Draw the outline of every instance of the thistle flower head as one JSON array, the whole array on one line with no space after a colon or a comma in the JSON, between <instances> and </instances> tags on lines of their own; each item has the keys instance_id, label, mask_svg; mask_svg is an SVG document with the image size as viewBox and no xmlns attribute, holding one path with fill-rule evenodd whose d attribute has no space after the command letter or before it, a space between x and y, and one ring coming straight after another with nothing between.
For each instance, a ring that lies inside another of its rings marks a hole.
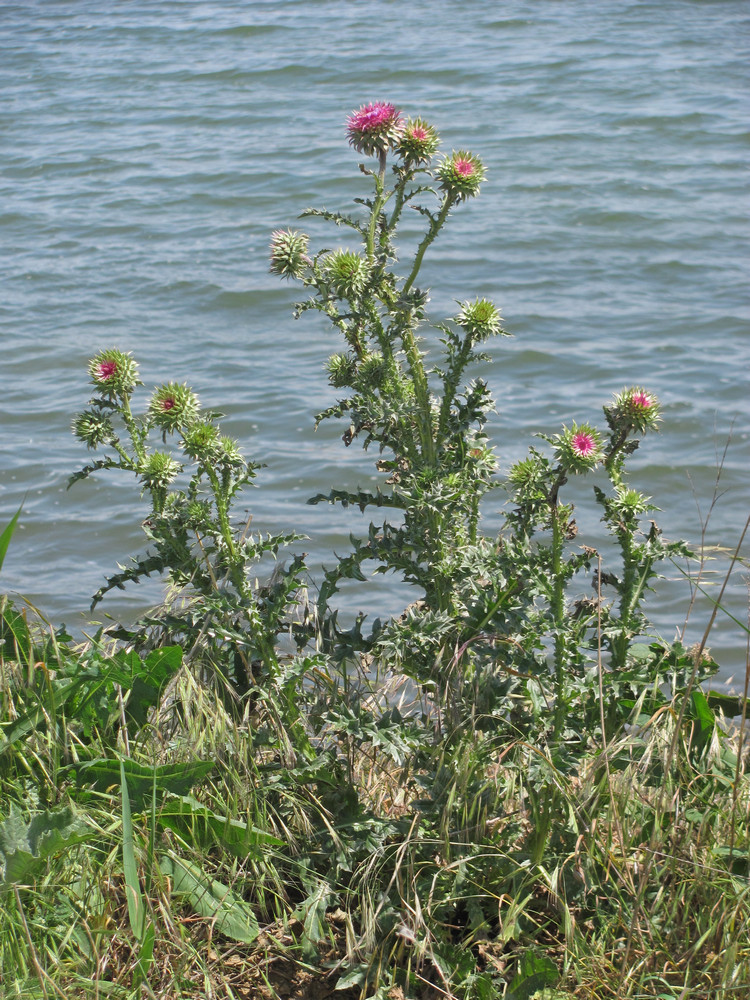
<instances>
[{"instance_id":1,"label":"thistle flower head","mask_svg":"<svg viewBox=\"0 0 750 1000\"><path fill-rule=\"evenodd\" d=\"M101 444L111 443L115 436L114 428L109 416L99 410L91 409L83 412L76 417L73 424L73 432L77 438L85 443L89 449L95 449Z\"/></svg>"},{"instance_id":2,"label":"thistle flower head","mask_svg":"<svg viewBox=\"0 0 750 1000\"><path fill-rule=\"evenodd\" d=\"M477 195L486 173L484 166L479 158L472 153L465 151L453 151L450 156L444 157L437 169L437 176L440 181L440 185L454 201L461 201Z\"/></svg>"},{"instance_id":3,"label":"thistle flower head","mask_svg":"<svg viewBox=\"0 0 750 1000\"><path fill-rule=\"evenodd\" d=\"M587 424L578 426L574 423L571 429L564 429L563 434L557 435L554 439L556 458L564 468L574 473L584 473L596 467L603 457L601 437L596 429Z\"/></svg>"},{"instance_id":4,"label":"thistle flower head","mask_svg":"<svg viewBox=\"0 0 750 1000\"><path fill-rule=\"evenodd\" d=\"M182 470L182 466L167 453L156 452L149 455L140 471L140 475L145 485L151 488L166 488L173 482Z\"/></svg>"},{"instance_id":5,"label":"thistle flower head","mask_svg":"<svg viewBox=\"0 0 750 1000\"><path fill-rule=\"evenodd\" d=\"M461 302L461 308L454 321L465 330L474 343L482 342L491 336L504 333L501 323L502 319L498 310L492 302L485 298L478 298L473 302Z\"/></svg>"},{"instance_id":6,"label":"thistle flower head","mask_svg":"<svg viewBox=\"0 0 750 1000\"><path fill-rule=\"evenodd\" d=\"M366 284L370 274L370 269L366 260L354 251L336 250L325 259L325 270L327 279L335 293L344 298L356 297L360 295Z\"/></svg>"},{"instance_id":7,"label":"thistle flower head","mask_svg":"<svg viewBox=\"0 0 750 1000\"><path fill-rule=\"evenodd\" d=\"M228 436L221 436L218 441L217 461L225 466L232 467L245 467L245 460L240 450L238 442L234 439Z\"/></svg>"},{"instance_id":8,"label":"thistle flower head","mask_svg":"<svg viewBox=\"0 0 750 1000\"><path fill-rule=\"evenodd\" d=\"M156 389L149 404L148 412L153 423L165 432L173 432L183 428L196 420L200 407L198 398L187 385L182 385L170 382L162 385Z\"/></svg>"},{"instance_id":9,"label":"thistle flower head","mask_svg":"<svg viewBox=\"0 0 750 1000\"><path fill-rule=\"evenodd\" d=\"M272 235L270 249L270 272L285 278L301 279L310 261L308 256L309 238L306 234L292 230L277 230Z\"/></svg>"},{"instance_id":10,"label":"thistle flower head","mask_svg":"<svg viewBox=\"0 0 750 1000\"><path fill-rule=\"evenodd\" d=\"M217 428L208 421L198 421L188 426L183 432L182 448L186 455L192 459L205 462L212 459L217 450L219 435Z\"/></svg>"},{"instance_id":11,"label":"thistle flower head","mask_svg":"<svg viewBox=\"0 0 750 1000\"><path fill-rule=\"evenodd\" d=\"M89 361L88 370L91 382L99 390L101 394L109 398L129 396L140 382L138 375L138 366L129 353L110 348L101 351Z\"/></svg>"},{"instance_id":12,"label":"thistle flower head","mask_svg":"<svg viewBox=\"0 0 750 1000\"><path fill-rule=\"evenodd\" d=\"M420 118L407 120L400 137L397 151L403 158L407 166L415 166L428 162L439 146L439 136L435 128Z\"/></svg>"},{"instance_id":13,"label":"thistle flower head","mask_svg":"<svg viewBox=\"0 0 750 1000\"><path fill-rule=\"evenodd\" d=\"M347 131L349 142L357 151L366 155L372 155L386 151L390 148L397 148L402 134L403 124L400 113L392 104L385 102L376 102L365 105L350 114L347 120Z\"/></svg>"},{"instance_id":14,"label":"thistle flower head","mask_svg":"<svg viewBox=\"0 0 750 1000\"><path fill-rule=\"evenodd\" d=\"M388 366L382 354L376 353L365 355L360 364L357 379L358 386L365 390L370 390L382 388L386 381L388 374Z\"/></svg>"},{"instance_id":15,"label":"thistle flower head","mask_svg":"<svg viewBox=\"0 0 750 1000\"><path fill-rule=\"evenodd\" d=\"M336 388L349 388L353 386L357 373L357 359L352 353L340 353L332 355L328 360L327 368L329 383Z\"/></svg>"},{"instance_id":16,"label":"thistle flower head","mask_svg":"<svg viewBox=\"0 0 750 1000\"><path fill-rule=\"evenodd\" d=\"M605 414L611 426L618 429L622 428L633 429L642 433L656 429L660 418L660 406L657 397L640 387L630 387L615 395L612 405L605 408Z\"/></svg>"}]
</instances>

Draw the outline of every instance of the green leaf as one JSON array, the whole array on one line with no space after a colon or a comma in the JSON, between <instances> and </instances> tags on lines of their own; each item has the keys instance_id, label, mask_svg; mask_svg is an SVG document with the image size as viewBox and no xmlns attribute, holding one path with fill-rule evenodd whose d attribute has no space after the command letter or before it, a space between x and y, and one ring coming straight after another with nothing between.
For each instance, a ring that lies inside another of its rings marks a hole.
<instances>
[{"instance_id":1,"label":"green leaf","mask_svg":"<svg viewBox=\"0 0 750 1000\"><path fill-rule=\"evenodd\" d=\"M150 802L154 786L157 792L184 795L214 768L213 762L199 761L162 765L154 767L137 763L129 759L98 758L92 761L73 764L70 768L80 785L86 784L101 792L121 786L121 764L124 769L128 785L131 809L135 812L141 812L146 802Z\"/></svg>"},{"instance_id":2,"label":"green leaf","mask_svg":"<svg viewBox=\"0 0 750 1000\"><path fill-rule=\"evenodd\" d=\"M50 856L64 851L91 838L94 833L82 818L69 807L57 810L40 812L25 822L19 814L14 812L0 825L0 871L4 880L0 884L6 887L11 885L28 884L43 867Z\"/></svg>"},{"instance_id":3,"label":"green leaf","mask_svg":"<svg viewBox=\"0 0 750 1000\"><path fill-rule=\"evenodd\" d=\"M146 912L139 881L135 856L133 832L129 794L124 762L120 760L120 780L122 799L122 816L123 838L122 850L126 897L129 920L132 932L139 941L143 938L145 927Z\"/></svg>"},{"instance_id":4,"label":"green leaf","mask_svg":"<svg viewBox=\"0 0 750 1000\"><path fill-rule=\"evenodd\" d=\"M695 688L691 693L691 697L694 715L699 724L700 729L699 738L699 742L702 748L709 742L714 731L715 725L715 716L703 692L699 689Z\"/></svg>"},{"instance_id":5,"label":"green leaf","mask_svg":"<svg viewBox=\"0 0 750 1000\"><path fill-rule=\"evenodd\" d=\"M213 921L216 931L240 943L252 943L259 935L259 926L256 918L249 906L232 892L230 888L206 875L199 867L183 859L165 855L159 859L159 866L163 875L172 878L172 890L174 894L187 896L193 909L198 915Z\"/></svg>"},{"instance_id":6,"label":"green leaf","mask_svg":"<svg viewBox=\"0 0 750 1000\"><path fill-rule=\"evenodd\" d=\"M12 537L14 533L19 517L23 507L23 501L15 514L0 535L0 569L1 569Z\"/></svg>"},{"instance_id":7,"label":"green leaf","mask_svg":"<svg viewBox=\"0 0 750 1000\"><path fill-rule=\"evenodd\" d=\"M246 858L261 844L284 846L284 841L252 825L216 813L189 796L183 796L178 798L169 798L158 813L157 821L177 833L188 843L195 847L205 848L220 844L236 857Z\"/></svg>"},{"instance_id":8,"label":"green leaf","mask_svg":"<svg viewBox=\"0 0 750 1000\"><path fill-rule=\"evenodd\" d=\"M529 1000L538 991L558 983L560 977L557 967L553 961L545 955L539 954L535 949L528 949L522 955L520 959L517 973L510 985L506 1000Z\"/></svg>"}]
</instances>

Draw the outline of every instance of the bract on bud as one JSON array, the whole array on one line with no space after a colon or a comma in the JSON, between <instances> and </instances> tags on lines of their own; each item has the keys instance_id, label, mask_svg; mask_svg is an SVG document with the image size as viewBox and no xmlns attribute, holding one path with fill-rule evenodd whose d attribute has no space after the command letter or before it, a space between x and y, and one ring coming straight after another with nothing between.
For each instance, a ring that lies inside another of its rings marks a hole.
<instances>
[{"instance_id":1,"label":"bract on bud","mask_svg":"<svg viewBox=\"0 0 750 1000\"><path fill-rule=\"evenodd\" d=\"M344 298L355 297L361 294L370 276L370 269L366 260L355 252L341 250L337 250L327 257L324 265L327 279L335 293Z\"/></svg>"},{"instance_id":2,"label":"bract on bud","mask_svg":"<svg viewBox=\"0 0 750 1000\"><path fill-rule=\"evenodd\" d=\"M200 407L198 398L187 385L182 385L170 382L162 385L155 390L148 407L148 413L154 424L166 432L173 432L183 428L196 420Z\"/></svg>"},{"instance_id":3,"label":"bract on bud","mask_svg":"<svg viewBox=\"0 0 750 1000\"><path fill-rule=\"evenodd\" d=\"M398 147L403 129L403 122L399 111L392 104L384 102L377 102L365 105L350 114L347 120L347 131L349 142L357 151L366 155L374 155Z\"/></svg>"},{"instance_id":4,"label":"bract on bud","mask_svg":"<svg viewBox=\"0 0 750 1000\"><path fill-rule=\"evenodd\" d=\"M292 230L278 230L272 234L270 248L271 252L270 265L270 271L282 277L298 279L302 278L310 261L307 255L309 244L309 237L304 233Z\"/></svg>"},{"instance_id":5,"label":"bract on bud","mask_svg":"<svg viewBox=\"0 0 750 1000\"><path fill-rule=\"evenodd\" d=\"M564 468L574 473L584 473L596 467L603 457L601 437L596 429L587 424L578 426L574 423L571 429L564 429L563 434L555 436L553 440L555 447L555 457Z\"/></svg>"},{"instance_id":6,"label":"bract on bud","mask_svg":"<svg viewBox=\"0 0 750 1000\"><path fill-rule=\"evenodd\" d=\"M416 166L423 163L427 163L438 148L440 140L436 129L419 118L407 120L402 132L397 149L398 154L402 156L407 166Z\"/></svg>"},{"instance_id":7,"label":"bract on bud","mask_svg":"<svg viewBox=\"0 0 750 1000\"><path fill-rule=\"evenodd\" d=\"M467 332L473 342L481 342L494 335L505 333L501 324L502 319L498 310L492 302L485 298L479 298L472 302L465 302L461 304L460 312L455 318L455 322Z\"/></svg>"},{"instance_id":8,"label":"bract on bud","mask_svg":"<svg viewBox=\"0 0 750 1000\"><path fill-rule=\"evenodd\" d=\"M76 437L87 445L91 449L95 449L101 444L106 444L112 441L115 436L114 429L110 419L106 414L96 410L87 410L77 416L73 424L73 431Z\"/></svg>"},{"instance_id":9,"label":"bract on bud","mask_svg":"<svg viewBox=\"0 0 750 1000\"><path fill-rule=\"evenodd\" d=\"M348 388L353 386L357 371L357 359L353 354L347 353L333 354L328 360L327 365L328 378L331 385L336 388Z\"/></svg>"},{"instance_id":10,"label":"bract on bud","mask_svg":"<svg viewBox=\"0 0 750 1000\"><path fill-rule=\"evenodd\" d=\"M182 466L167 453L155 452L149 456L139 474L148 488L166 488L173 482L182 470Z\"/></svg>"},{"instance_id":11,"label":"bract on bud","mask_svg":"<svg viewBox=\"0 0 750 1000\"><path fill-rule=\"evenodd\" d=\"M88 370L91 382L99 390L102 395L112 398L119 396L129 396L140 382L138 375L138 366L130 354L112 348L101 351L89 361Z\"/></svg>"},{"instance_id":12,"label":"bract on bud","mask_svg":"<svg viewBox=\"0 0 750 1000\"><path fill-rule=\"evenodd\" d=\"M182 447L186 455L193 459L205 462L213 458L217 450L219 435L217 428L211 423L207 421L200 421L190 425L183 433Z\"/></svg>"},{"instance_id":13,"label":"bract on bud","mask_svg":"<svg viewBox=\"0 0 750 1000\"><path fill-rule=\"evenodd\" d=\"M639 387L630 387L615 395L612 405L605 408L605 413L611 426L637 430L639 432L644 433L649 430L655 430L660 419L660 405L656 396Z\"/></svg>"},{"instance_id":14,"label":"bract on bud","mask_svg":"<svg viewBox=\"0 0 750 1000\"><path fill-rule=\"evenodd\" d=\"M481 183L485 179L486 172L481 160L474 154L464 151L453 151L451 155L444 158L437 168L437 176L441 183L441 188L446 191L454 201L460 201L478 195Z\"/></svg>"}]
</instances>

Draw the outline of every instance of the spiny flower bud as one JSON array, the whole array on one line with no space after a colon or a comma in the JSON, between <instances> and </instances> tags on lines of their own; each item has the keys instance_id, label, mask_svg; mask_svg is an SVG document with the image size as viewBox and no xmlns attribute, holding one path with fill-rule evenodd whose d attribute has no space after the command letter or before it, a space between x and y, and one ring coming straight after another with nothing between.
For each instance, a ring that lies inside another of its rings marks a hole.
<instances>
[{"instance_id":1,"label":"spiny flower bud","mask_svg":"<svg viewBox=\"0 0 750 1000\"><path fill-rule=\"evenodd\" d=\"M82 441L91 449L95 449L101 444L106 444L112 441L115 436L114 429L109 416L97 410L87 410L77 416L73 424L73 432L78 439Z\"/></svg>"},{"instance_id":2,"label":"spiny flower bud","mask_svg":"<svg viewBox=\"0 0 750 1000\"><path fill-rule=\"evenodd\" d=\"M594 428L587 424L578 426L574 423L572 429L564 429L563 434L554 437L555 451L555 456L562 466L573 473L584 473L596 467L603 457L600 433Z\"/></svg>"},{"instance_id":3,"label":"spiny flower bud","mask_svg":"<svg viewBox=\"0 0 750 1000\"><path fill-rule=\"evenodd\" d=\"M182 466L167 453L155 452L148 457L140 472L141 477L147 486L153 488L165 488L171 484L182 470Z\"/></svg>"},{"instance_id":4,"label":"spiny flower bud","mask_svg":"<svg viewBox=\"0 0 750 1000\"><path fill-rule=\"evenodd\" d=\"M219 434L217 428L207 420L190 425L183 433L182 448L186 455L195 460L207 461L215 455L218 446Z\"/></svg>"},{"instance_id":5,"label":"spiny flower bud","mask_svg":"<svg viewBox=\"0 0 750 1000\"><path fill-rule=\"evenodd\" d=\"M357 382L364 389L377 389L382 388L386 380L388 373L388 366L381 354L370 354L361 360L359 368Z\"/></svg>"},{"instance_id":6,"label":"spiny flower bud","mask_svg":"<svg viewBox=\"0 0 750 1000\"><path fill-rule=\"evenodd\" d=\"M462 151L453 151L451 155L444 158L437 168L437 176L441 183L441 187L455 201L461 201L477 195L486 173L484 166L479 158L470 152Z\"/></svg>"},{"instance_id":7,"label":"spiny flower bud","mask_svg":"<svg viewBox=\"0 0 750 1000\"><path fill-rule=\"evenodd\" d=\"M392 104L384 102L375 102L361 107L347 118L347 131L349 142L358 152L368 155L384 152L391 148L397 148L403 129L403 124L400 113Z\"/></svg>"},{"instance_id":8,"label":"spiny flower bud","mask_svg":"<svg viewBox=\"0 0 750 1000\"><path fill-rule=\"evenodd\" d=\"M369 266L366 260L355 252L337 250L325 259L325 268L327 279L336 295L346 298L359 296L363 290L369 278L370 272Z\"/></svg>"},{"instance_id":9,"label":"spiny flower bud","mask_svg":"<svg viewBox=\"0 0 750 1000\"><path fill-rule=\"evenodd\" d=\"M349 353L345 354L333 354L328 360L327 368L329 383L336 388L347 388L352 387L357 373L357 361L355 356Z\"/></svg>"},{"instance_id":10,"label":"spiny flower bud","mask_svg":"<svg viewBox=\"0 0 750 1000\"><path fill-rule=\"evenodd\" d=\"M309 244L309 237L304 233L292 230L278 230L273 233L270 246L271 254L270 271L282 277L298 279L302 278L310 261L307 255Z\"/></svg>"},{"instance_id":11,"label":"spiny flower bud","mask_svg":"<svg viewBox=\"0 0 750 1000\"><path fill-rule=\"evenodd\" d=\"M624 425L643 433L647 431L656 429L660 418L660 407L657 397L640 387L631 387L615 395L612 405L604 410L612 427Z\"/></svg>"},{"instance_id":12,"label":"spiny flower bud","mask_svg":"<svg viewBox=\"0 0 750 1000\"><path fill-rule=\"evenodd\" d=\"M118 396L129 396L140 382L138 375L138 366L129 353L125 353L115 349L105 349L97 354L88 364L88 371L92 384L96 386L102 394L111 398Z\"/></svg>"},{"instance_id":13,"label":"spiny flower bud","mask_svg":"<svg viewBox=\"0 0 750 1000\"><path fill-rule=\"evenodd\" d=\"M455 318L456 323L466 331L473 342L482 342L491 336L504 333L501 323L501 316L495 305L489 300L485 298L479 298L472 302L465 302L461 304L461 310Z\"/></svg>"},{"instance_id":14,"label":"spiny flower bud","mask_svg":"<svg viewBox=\"0 0 750 1000\"><path fill-rule=\"evenodd\" d=\"M182 385L170 382L162 385L155 390L148 407L148 413L154 424L166 432L173 432L182 428L193 422L197 418L200 408L198 398L187 385Z\"/></svg>"},{"instance_id":15,"label":"spiny flower bud","mask_svg":"<svg viewBox=\"0 0 750 1000\"><path fill-rule=\"evenodd\" d=\"M238 444L236 440L228 436L221 436L218 442L218 450L217 461L225 466L244 467L245 461Z\"/></svg>"},{"instance_id":16,"label":"spiny flower bud","mask_svg":"<svg viewBox=\"0 0 750 1000\"><path fill-rule=\"evenodd\" d=\"M436 129L419 118L409 119L403 129L398 146L397 151L403 158L408 166L414 166L428 162L439 146L439 136Z\"/></svg>"}]
</instances>

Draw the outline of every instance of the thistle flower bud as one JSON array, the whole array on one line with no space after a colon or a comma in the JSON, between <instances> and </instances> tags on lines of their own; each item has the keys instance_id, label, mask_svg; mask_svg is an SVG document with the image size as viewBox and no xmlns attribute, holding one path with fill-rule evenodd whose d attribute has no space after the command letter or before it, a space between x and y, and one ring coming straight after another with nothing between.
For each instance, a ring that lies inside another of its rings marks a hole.
<instances>
[{"instance_id":1,"label":"thistle flower bud","mask_svg":"<svg viewBox=\"0 0 750 1000\"><path fill-rule=\"evenodd\" d=\"M655 430L660 419L660 407L657 397L640 387L630 387L615 395L612 405L605 408L605 414L611 427L625 427L643 433L649 430Z\"/></svg>"},{"instance_id":2,"label":"thistle flower bud","mask_svg":"<svg viewBox=\"0 0 750 1000\"><path fill-rule=\"evenodd\" d=\"M382 388L386 380L388 373L388 366L382 355L377 353L367 355L360 363L357 380L358 384L364 389L369 389L369 390Z\"/></svg>"},{"instance_id":3,"label":"thistle flower bud","mask_svg":"<svg viewBox=\"0 0 750 1000\"><path fill-rule=\"evenodd\" d=\"M584 473L596 467L603 457L601 437L596 429L587 424L578 426L574 423L572 429L564 429L563 434L556 436L553 440L555 447L555 457L564 468L574 473Z\"/></svg>"},{"instance_id":4,"label":"thistle flower bud","mask_svg":"<svg viewBox=\"0 0 750 1000\"><path fill-rule=\"evenodd\" d=\"M461 309L454 321L467 332L473 342L482 342L491 336L504 333L501 324L501 316L495 305L489 300L485 298L478 298L473 302L465 302L461 304Z\"/></svg>"},{"instance_id":5,"label":"thistle flower bud","mask_svg":"<svg viewBox=\"0 0 750 1000\"><path fill-rule=\"evenodd\" d=\"M141 477L147 487L156 488L165 488L173 482L182 470L182 466L167 453L155 452L148 457L140 472Z\"/></svg>"},{"instance_id":6,"label":"thistle flower bud","mask_svg":"<svg viewBox=\"0 0 750 1000\"><path fill-rule=\"evenodd\" d=\"M73 424L73 432L77 438L85 443L89 449L95 449L101 444L108 444L115 438L114 428L108 415L96 410L86 410L76 417Z\"/></svg>"},{"instance_id":7,"label":"thistle flower bud","mask_svg":"<svg viewBox=\"0 0 750 1000\"><path fill-rule=\"evenodd\" d=\"M478 195L481 183L485 179L486 172L481 160L474 154L464 151L453 151L451 155L444 158L437 168L437 176L441 183L441 188L446 191L453 201L460 201Z\"/></svg>"},{"instance_id":8,"label":"thistle flower bud","mask_svg":"<svg viewBox=\"0 0 750 1000\"><path fill-rule=\"evenodd\" d=\"M352 387L357 374L357 361L355 356L349 353L345 354L333 354L328 360L327 368L329 383L336 388L347 388Z\"/></svg>"},{"instance_id":9,"label":"thistle flower bud","mask_svg":"<svg viewBox=\"0 0 750 1000\"><path fill-rule=\"evenodd\" d=\"M97 354L88 364L88 372L92 383L104 395L110 398L118 396L129 396L140 382L138 375L138 366L129 353L125 353L115 349L105 349Z\"/></svg>"},{"instance_id":10,"label":"thistle flower bud","mask_svg":"<svg viewBox=\"0 0 750 1000\"><path fill-rule=\"evenodd\" d=\"M270 248L271 252L270 265L270 272L282 277L300 279L304 276L305 270L310 261L307 255L309 244L309 238L306 234L292 230L278 230L272 234Z\"/></svg>"},{"instance_id":11,"label":"thistle flower bud","mask_svg":"<svg viewBox=\"0 0 750 1000\"><path fill-rule=\"evenodd\" d=\"M373 155L385 152L390 148L397 149L403 129L403 122L399 111L392 104L384 102L375 102L361 107L347 118L347 131L349 142L357 151L366 155Z\"/></svg>"},{"instance_id":12,"label":"thistle flower bud","mask_svg":"<svg viewBox=\"0 0 750 1000\"><path fill-rule=\"evenodd\" d=\"M241 452L237 441L229 436L223 436L219 438L218 445L217 461L225 466L244 467L245 460Z\"/></svg>"},{"instance_id":13,"label":"thistle flower bud","mask_svg":"<svg viewBox=\"0 0 750 1000\"><path fill-rule=\"evenodd\" d=\"M438 148L440 140L436 129L419 118L408 120L403 128L397 148L398 154L402 156L407 166L416 166L429 161Z\"/></svg>"},{"instance_id":14,"label":"thistle flower bud","mask_svg":"<svg viewBox=\"0 0 750 1000\"><path fill-rule=\"evenodd\" d=\"M327 257L324 265L327 279L335 293L343 298L358 297L362 292L369 278L370 269L366 260L355 252L337 250Z\"/></svg>"},{"instance_id":15,"label":"thistle flower bud","mask_svg":"<svg viewBox=\"0 0 750 1000\"><path fill-rule=\"evenodd\" d=\"M155 425L166 432L173 432L182 428L195 421L198 415L200 407L198 398L187 385L182 385L170 382L162 385L155 390L148 407L149 416Z\"/></svg>"},{"instance_id":16,"label":"thistle flower bud","mask_svg":"<svg viewBox=\"0 0 750 1000\"><path fill-rule=\"evenodd\" d=\"M219 436L217 428L211 423L207 421L193 423L183 432L182 448L186 455L192 459L206 462L214 456L218 448Z\"/></svg>"}]
</instances>

